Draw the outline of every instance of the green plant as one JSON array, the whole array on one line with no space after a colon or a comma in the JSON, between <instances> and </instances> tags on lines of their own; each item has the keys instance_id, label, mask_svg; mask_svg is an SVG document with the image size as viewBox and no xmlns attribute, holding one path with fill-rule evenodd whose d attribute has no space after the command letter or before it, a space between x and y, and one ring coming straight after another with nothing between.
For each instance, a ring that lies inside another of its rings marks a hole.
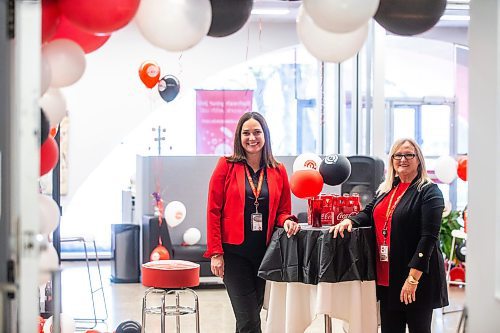
<instances>
[{"instance_id":1,"label":"green plant","mask_svg":"<svg viewBox=\"0 0 500 333\"><path fill-rule=\"evenodd\" d=\"M461 213L460 211L452 210L448 216L442 218L442 222L440 230L440 243L442 252L446 255L447 259L450 254L450 250L452 242L452 238L451 231L462 228L458 220L459 216L460 218ZM455 245L460 245L464 240L458 238L455 241Z\"/></svg>"}]
</instances>

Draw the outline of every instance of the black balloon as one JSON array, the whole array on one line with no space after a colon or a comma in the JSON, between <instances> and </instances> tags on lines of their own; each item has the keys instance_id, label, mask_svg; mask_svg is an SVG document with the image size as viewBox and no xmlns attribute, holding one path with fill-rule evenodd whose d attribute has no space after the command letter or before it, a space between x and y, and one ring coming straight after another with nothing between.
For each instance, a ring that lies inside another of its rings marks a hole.
<instances>
[{"instance_id":1,"label":"black balloon","mask_svg":"<svg viewBox=\"0 0 500 333\"><path fill-rule=\"evenodd\" d=\"M128 320L119 324L115 331L115 333L141 333L141 326L138 322L130 320Z\"/></svg>"},{"instance_id":2,"label":"black balloon","mask_svg":"<svg viewBox=\"0 0 500 333\"><path fill-rule=\"evenodd\" d=\"M43 109L40 109L40 121L41 119L40 128L41 128L40 133L40 146L43 144L48 137L50 130L50 125L49 121L44 112Z\"/></svg>"},{"instance_id":3,"label":"black balloon","mask_svg":"<svg viewBox=\"0 0 500 333\"><path fill-rule=\"evenodd\" d=\"M170 102L174 100L178 94L180 89L180 85L179 81L175 76L171 75L165 75L158 83L158 89L159 93L163 100L167 101L165 102Z\"/></svg>"},{"instance_id":4,"label":"black balloon","mask_svg":"<svg viewBox=\"0 0 500 333\"><path fill-rule=\"evenodd\" d=\"M445 0L380 0L379 6L374 18L377 22L387 30L398 35L410 36L422 33L430 29L439 21L445 10L447 1Z\"/></svg>"},{"instance_id":5,"label":"black balloon","mask_svg":"<svg viewBox=\"0 0 500 333\"><path fill-rule=\"evenodd\" d=\"M242 28L250 17L253 5L253 0L210 0L212 8L212 19L209 31L207 35L214 37L224 37L233 34Z\"/></svg>"},{"instance_id":6,"label":"black balloon","mask_svg":"<svg viewBox=\"0 0 500 333\"><path fill-rule=\"evenodd\" d=\"M334 154L325 157L321 163L319 169L319 171L323 178L324 183L333 186L339 185L346 181L349 177L351 173L351 165L349 160L345 156Z\"/></svg>"}]
</instances>

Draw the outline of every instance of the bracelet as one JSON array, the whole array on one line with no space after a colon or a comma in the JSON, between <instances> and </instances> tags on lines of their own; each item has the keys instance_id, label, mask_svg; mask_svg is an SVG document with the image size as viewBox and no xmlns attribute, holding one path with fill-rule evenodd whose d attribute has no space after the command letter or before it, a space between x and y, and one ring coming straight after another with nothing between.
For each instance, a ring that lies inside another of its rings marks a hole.
<instances>
[{"instance_id":1,"label":"bracelet","mask_svg":"<svg viewBox=\"0 0 500 333\"><path fill-rule=\"evenodd\" d=\"M211 256L211 259L217 258L221 256L223 254L215 254Z\"/></svg>"},{"instance_id":2,"label":"bracelet","mask_svg":"<svg viewBox=\"0 0 500 333\"><path fill-rule=\"evenodd\" d=\"M415 279L412 275L409 275L407 279L407 282L412 285L416 285L420 282L419 281Z\"/></svg>"}]
</instances>

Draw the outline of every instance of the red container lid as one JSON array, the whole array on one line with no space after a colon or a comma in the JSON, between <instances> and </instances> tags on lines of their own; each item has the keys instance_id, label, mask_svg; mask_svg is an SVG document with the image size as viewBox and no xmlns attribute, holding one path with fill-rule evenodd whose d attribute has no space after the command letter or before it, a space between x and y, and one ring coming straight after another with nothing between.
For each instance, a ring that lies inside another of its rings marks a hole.
<instances>
[{"instance_id":1,"label":"red container lid","mask_svg":"<svg viewBox=\"0 0 500 333\"><path fill-rule=\"evenodd\" d=\"M142 265L142 283L144 286L164 289L173 289L194 287L199 285L200 265L192 262L181 260L161 260L157 261L152 261Z\"/></svg>"}]
</instances>

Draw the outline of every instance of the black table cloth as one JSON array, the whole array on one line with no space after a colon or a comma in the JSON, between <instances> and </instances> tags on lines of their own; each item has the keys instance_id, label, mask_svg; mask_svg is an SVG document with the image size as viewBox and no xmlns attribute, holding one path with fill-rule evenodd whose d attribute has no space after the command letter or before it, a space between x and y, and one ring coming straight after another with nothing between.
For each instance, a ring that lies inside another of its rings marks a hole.
<instances>
[{"instance_id":1,"label":"black table cloth","mask_svg":"<svg viewBox=\"0 0 500 333\"><path fill-rule=\"evenodd\" d=\"M284 282L298 282L315 285L321 282L328 282L332 283L358 280L363 281L375 280L375 241L373 232L371 228L353 228L351 233L344 231L344 238L338 237L334 239L326 227L320 228L312 228L306 225L294 236L288 238L283 228L278 228L274 233L258 272L258 276L269 281Z\"/></svg>"}]
</instances>

